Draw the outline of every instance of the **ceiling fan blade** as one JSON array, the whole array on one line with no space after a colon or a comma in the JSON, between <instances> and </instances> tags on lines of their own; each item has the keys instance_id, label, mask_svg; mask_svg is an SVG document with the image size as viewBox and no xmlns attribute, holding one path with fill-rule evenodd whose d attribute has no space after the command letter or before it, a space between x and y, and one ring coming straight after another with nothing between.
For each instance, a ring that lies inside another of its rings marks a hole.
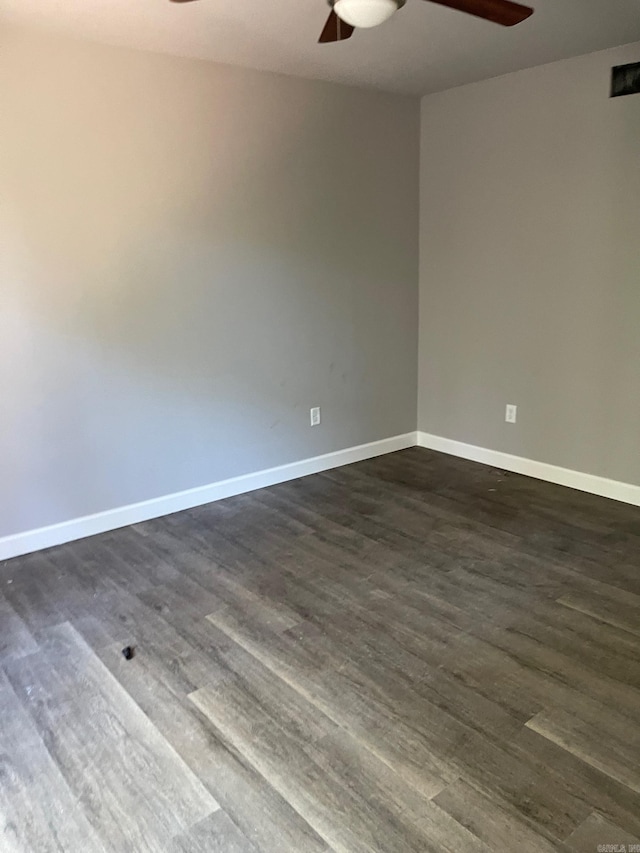
<instances>
[{"instance_id":1,"label":"ceiling fan blade","mask_svg":"<svg viewBox=\"0 0 640 853\"><path fill-rule=\"evenodd\" d=\"M171 0L171 2L179 3L188 2L192 2L192 0Z\"/></svg>"},{"instance_id":2,"label":"ceiling fan blade","mask_svg":"<svg viewBox=\"0 0 640 853\"><path fill-rule=\"evenodd\" d=\"M429 0L429 1L485 19L504 26L513 26L523 21L532 15L534 10L532 8L515 3L510 0Z\"/></svg>"},{"instance_id":3,"label":"ceiling fan blade","mask_svg":"<svg viewBox=\"0 0 640 853\"><path fill-rule=\"evenodd\" d=\"M319 43L327 43L345 40L351 37L355 28L340 19L338 15L332 10L319 39Z\"/></svg>"}]
</instances>

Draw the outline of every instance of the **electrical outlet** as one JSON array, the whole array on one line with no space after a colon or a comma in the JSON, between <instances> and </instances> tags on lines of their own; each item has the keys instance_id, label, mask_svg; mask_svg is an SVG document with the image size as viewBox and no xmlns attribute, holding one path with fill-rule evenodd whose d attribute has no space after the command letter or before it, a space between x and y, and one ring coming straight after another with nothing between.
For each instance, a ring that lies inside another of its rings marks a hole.
<instances>
[{"instance_id":1,"label":"electrical outlet","mask_svg":"<svg viewBox=\"0 0 640 853\"><path fill-rule=\"evenodd\" d=\"M507 423L515 424L517 421L517 406L512 404L506 404L506 412L505 419Z\"/></svg>"},{"instance_id":2,"label":"electrical outlet","mask_svg":"<svg viewBox=\"0 0 640 853\"><path fill-rule=\"evenodd\" d=\"M320 407L314 407L310 409L310 423L312 427L315 426L320 425L321 421L321 412Z\"/></svg>"}]
</instances>

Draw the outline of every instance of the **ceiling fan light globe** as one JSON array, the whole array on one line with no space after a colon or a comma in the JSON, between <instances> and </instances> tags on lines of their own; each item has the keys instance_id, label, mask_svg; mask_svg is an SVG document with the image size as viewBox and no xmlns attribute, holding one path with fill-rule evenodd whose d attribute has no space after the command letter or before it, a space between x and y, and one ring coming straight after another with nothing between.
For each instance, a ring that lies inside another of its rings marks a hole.
<instances>
[{"instance_id":1,"label":"ceiling fan light globe","mask_svg":"<svg viewBox=\"0 0 640 853\"><path fill-rule=\"evenodd\" d=\"M346 23L357 28L368 28L377 26L389 19L398 8L398 0L335 0L333 7L336 14Z\"/></svg>"}]
</instances>

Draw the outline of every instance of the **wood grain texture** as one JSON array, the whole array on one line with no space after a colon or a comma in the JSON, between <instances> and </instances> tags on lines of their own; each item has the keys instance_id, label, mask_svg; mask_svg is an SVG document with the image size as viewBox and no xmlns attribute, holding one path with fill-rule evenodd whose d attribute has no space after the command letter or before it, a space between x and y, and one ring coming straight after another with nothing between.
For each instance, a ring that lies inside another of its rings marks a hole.
<instances>
[{"instance_id":1,"label":"wood grain texture","mask_svg":"<svg viewBox=\"0 0 640 853\"><path fill-rule=\"evenodd\" d=\"M60 768L50 753L33 720L21 704L5 674L0 671L0 849L5 853L32 851L51 853L62 850L79 851L84 849L93 853L108 853L107 847L102 843L82 810L77 807L77 801Z\"/></svg>"},{"instance_id":2,"label":"wood grain texture","mask_svg":"<svg viewBox=\"0 0 640 853\"><path fill-rule=\"evenodd\" d=\"M525 853L557 853L564 849L557 839L547 838L539 829L533 829L524 818L497 796L483 794L463 780L459 780L436 798L435 802L445 811L486 844L492 850L515 850Z\"/></svg>"},{"instance_id":3,"label":"wood grain texture","mask_svg":"<svg viewBox=\"0 0 640 853\"><path fill-rule=\"evenodd\" d=\"M172 847L168 849L168 853L255 853L256 849L253 845L224 812L220 810L193 827L186 833L174 838Z\"/></svg>"},{"instance_id":4,"label":"wood grain texture","mask_svg":"<svg viewBox=\"0 0 640 853\"><path fill-rule=\"evenodd\" d=\"M630 844L640 837L640 510L422 449L413 448L4 563L0 570L0 850L10 853L98 853L154 851L173 853L475 853L592 851L600 844ZM130 662L120 652L128 644L136 648Z\"/></svg>"},{"instance_id":5,"label":"wood grain texture","mask_svg":"<svg viewBox=\"0 0 640 853\"><path fill-rule=\"evenodd\" d=\"M527 726L627 787L640 794L640 731L635 731L626 718L612 709L597 705L595 709L585 702L576 709L569 710L561 709L540 712L528 722Z\"/></svg>"},{"instance_id":6,"label":"wood grain texture","mask_svg":"<svg viewBox=\"0 0 640 853\"><path fill-rule=\"evenodd\" d=\"M565 595L558 600L560 604L586 614L630 633L640 636L640 625L638 621L638 613L640 609L640 596L621 590L602 590L598 589L590 595L573 593Z\"/></svg>"},{"instance_id":7,"label":"wood grain texture","mask_svg":"<svg viewBox=\"0 0 640 853\"><path fill-rule=\"evenodd\" d=\"M25 624L6 599L0 597L0 662L11 658L24 656L38 650L38 645Z\"/></svg>"},{"instance_id":8,"label":"wood grain texture","mask_svg":"<svg viewBox=\"0 0 640 853\"><path fill-rule=\"evenodd\" d=\"M303 850L312 853L325 853L327 846L303 820L287 801L281 797L247 761L242 753L223 743L202 714L193 714L193 706L183 692L181 680L176 678L173 671L174 664L168 660L160 664L140 649L133 661L125 662L119 647L111 645L98 651L103 661L156 727L214 796L232 820L261 853L279 853L283 850Z\"/></svg>"},{"instance_id":9,"label":"wood grain texture","mask_svg":"<svg viewBox=\"0 0 640 853\"><path fill-rule=\"evenodd\" d=\"M15 692L31 715L46 746L76 798L87 803L87 819L113 849L161 852L167 840L218 809L214 799L113 677L70 624L66 623L48 630L41 651L8 666L7 672Z\"/></svg>"},{"instance_id":10,"label":"wood grain texture","mask_svg":"<svg viewBox=\"0 0 640 853\"><path fill-rule=\"evenodd\" d=\"M606 847L625 851L640 850L640 840L614 825L595 812L587 818L567 839L567 847L574 853L592 853Z\"/></svg>"}]
</instances>

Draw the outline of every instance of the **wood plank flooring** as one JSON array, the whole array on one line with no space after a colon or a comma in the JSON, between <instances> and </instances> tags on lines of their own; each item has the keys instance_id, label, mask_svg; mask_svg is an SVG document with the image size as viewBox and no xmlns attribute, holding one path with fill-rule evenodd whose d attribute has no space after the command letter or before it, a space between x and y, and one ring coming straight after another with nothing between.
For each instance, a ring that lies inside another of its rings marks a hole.
<instances>
[{"instance_id":1,"label":"wood plank flooring","mask_svg":"<svg viewBox=\"0 0 640 853\"><path fill-rule=\"evenodd\" d=\"M640 510L416 447L15 560L0 565L0 852L5 853L310 853L512 853L595 853L600 845L640 845ZM120 653L127 644L136 647L130 662Z\"/></svg>"}]
</instances>

